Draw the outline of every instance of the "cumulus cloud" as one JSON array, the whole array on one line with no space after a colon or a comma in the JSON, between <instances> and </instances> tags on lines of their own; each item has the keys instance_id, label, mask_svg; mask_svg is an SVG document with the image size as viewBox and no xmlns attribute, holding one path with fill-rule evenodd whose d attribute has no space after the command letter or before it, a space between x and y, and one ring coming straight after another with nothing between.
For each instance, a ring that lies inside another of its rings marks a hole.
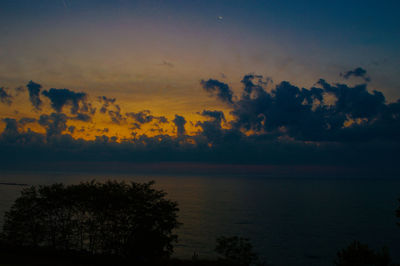
<instances>
[{"instance_id":1,"label":"cumulus cloud","mask_svg":"<svg viewBox=\"0 0 400 266\"><path fill-rule=\"evenodd\" d=\"M217 96L217 98L226 103L231 104L233 103L233 93L232 91L227 84L224 83L214 79L210 79L206 81L202 79L200 83L204 90L212 94Z\"/></svg>"},{"instance_id":2,"label":"cumulus cloud","mask_svg":"<svg viewBox=\"0 0 400 266\"><path fill-rule=\"evenodd\" d=\"M383 94L376 90L369 92L366 85L349 86L345 84L330 84L321 79L317 82L317 86L307 89L298 87L286 81L279 83L269 92L265 87L269 82L259 82L263 76L247 75L242 79L243 89L242 95L236 101L232 101L233 110L231 112L235 119L231 122L233 128L254 132L258 134L264 134L276 138L284 136L303 141L352 141L379 138L384 138L383 120L387 131L396 131L399 124L399 117L396 111L396 104L387 105ZM337 100L333 103L329 103L325 100L330 95ZM217 95L218 100L225 101ZM393 138L393 134L387 133ZM220 82L212 82L218 84Z\"/></svg>"},{"instance_id":3,"label":"cumulus cloud","mask_svg":"<svg viewBox=\"0 0 400 266\"><path fill-rule=\"evenodd\" d=\"M19 120L19 124L24 125L31 123L35 123L37 120L37 119L29 117L24 117Z\"/></svg>"},{"instance_id":4,"label":"cumulus cloud","mask_svg":"<svg viewBox=\"0 0 400 266\"><path fill-rule=\"evenodd\" d=\"M76 127L74 126L69 126L68 128L68 132L73 133L75 132Z\"/></svg>"},{"instance_id":5,"label":"cumulus cloud","mask_svg":"<svg viewBox=\"0 0 400 266\"><path fill-rule=\"evenodd\" d=\"M77 113L76 116L70 117L69 118L73 120L76 120L84 122L90 122L91 120L91 116L87 114L81 113Z\"/></svg>"},{"instance_id":6,"label":"cumulus cloud","mask_svg":"<svg viewBox=\"0 0 400 266\"><path fill-rule=\"evenodd\" d=\"M40 98L40 91L42 87L40 84L36 83L31 80L26 86L28 90L29 93L29 97L30 101L36 110L40 110L42 103L41 99Z\"/></svg>"},{"instance_id":7,"label":"cumulus cloud","mask_svg":"<svg viewBox=\"0 0 400 266\"><path fill-rule=\"evenodd\" d=\"M135 120L136 122L140 124L144 124L152 122L155 120L156 120L160 123L167 123L168 121L168 119L166 117L162 116L154 116L152 115L150 110L142 110L144 111L134 112L130 112L126 113L126 116L131 118Z\"/></svg>"},{"instance_id":8,"label":"cumulus cloud","mask_svg":"<svg viewBox=\"0 0 400 266\"><path fill-rule=\"evenodd\" d=\"M71 106L70 110L72 114L76 114L80 109L80 102L83 106L87 96L86 93L80 92L75 92L68 89L59 89L51 88L51 89L47 91L47 90L43 91L42 94L50 99L52 108L56 111L58 112L62 112L63 107L67 105Z\"/></svg>"},{"instance_id":9,"label":"cumulus cloud","mask_svg":"<svg viewBox=\"0 0 400 266\"><path fill-rule=\"evenodd\" d=\"M105 96L99 96L98 99L98 101L102 103L102 107L100 108L100 112L102 113L106 113L109 107L115 104L116 100L116 98L109 98Z\"/></svg>"},{"instance_id":10,"label":"cumulus cloud","mask_svg":"<svg viewBox=\"0 0 400 266\"><path fill-rule=\"evenodd\" d=\"M341 74L339 75L345 79L349 79L351 77L357 77L361 78L366 82L370 82L371 80L369 76L367 75L367 71L364 69L360 67L359 67L352 70L350 70L343 73L339 73Z\"/></svg>"},{"instance_id":11,"label":"cumulus cloud","mask_svg":"<svg viewBox=\"0 0 400 266\"><path fill-rule=\"evenodd\" d=\"M49 115L44 114L40 116L39 121L38 119L39 124L46 128L46 134L48 138L53 136L57 136L62 134L67 128L67 124L66 124L68 119L66 115L62 113L53 113Z\"/></svg>"},{"instance_id":12,"label":"cumulus cloud","mask_svg":"<svg viewBox=\"0 0 400 266\"><path fill-rule=\"evenodd\" d=\"M187 122L184 117L179 115L175 115L173 122L175 125L177 129L177 136L180 137L184 136L186 131L185 129L185 125Z\"/></svg>"},{"instance_id":13,"label":"cumulus cloud","mask_svg":"<svg viewBox=\"0 0 400 266\"><path fill-rule=\"evenodd\" d=\"M121 109L120 106L115 104L114 106L114 110L108 110L107 112L112 122L113 123L118 124L125 123L126 121L126 117L121 113Z\"/></svg>"},{"instance_id":14,"label":"cumulus cloud","mask_svg":"<svg viewBox=\"0 0 400 266\"><path fill-rule=\"evenodd\" d=\"M137 113L133 112L126 113L126 116L133 118L136 121L141 124L149 123L153 121L154 117L155 116L152 116L150 111L148 110L142 110L144 111L136 112Z\"/></svg>"},{"instance_id":15,"label":"cumulus cloud","mask_svg":"<svg viewBox=\"0 0 400 266\"><path fill-rule=\"evenodd\" d=\"M221 111L216 111L204 110L199 114L206 117L211 119L212 120L200 121L195 124L202 129L200 133L201 136L204 136L207 143L218 144L222 142L223 135L226 134L227 130L222 130L221 123L223 121L225 121L224 113Z\"/></svg>"},{"instance_id":16,"label":"cumulus cloud","mask_svg":"<svg viewBox=\"0 0 400 266\"><path fill-rule=\"evenodd\" d=\"M67 123L76 120L89 122L94 110L86 94L74 92L67 89L60 90L52 89L44 91L43 95L49 98L54 112L50 114L42 113L38 119L29 117L17 119L5 118L1 120L5 130L0 134L0 161L13 158L17 161L32 158L39 154L45 159L53 160L67 160L71 157L75 160L124 161L140 162L145 161L199 161L210 162L264 164L290 164L294 163L323 164L363 164L395 162L399 159L398 151L400 147L400 101L388 103L382 93L376 90L369 90L366 84L358 85L334 84L322 79L309 88L303 88L286 81L275 84L268 78L250 73L241 79L241 89L236 96L228 85L217 80L201 81L201 87L230 108L229 113L233 120L227 121L223 111L206 109L197 113L204 117L199 121L187 121L182 115L176 114L171 121L176 128L176 136L168 135L159 124L169 122L166 117L153 115L150 110L123 113L115 98L101 97L97 98L101 105L100 114L107 114L113 123L130 127L135 131L128 137L104 136L115 130L90 128L98 135L95 140L74 139L70 134L83 133L85 128L78 129ZM26 128L28 123L37 123L46 130L46 134L36 133ZM38 109L42 104L39 98L41 86L32 82L26 86L37 89L30 89L40 102ZM196 126L198 131L190 135L185 130L186 123ZM145 124L152 137L138 131ZM67 107L71 108L70 112L63 113Z\"/></svg>"},{"instance_id":17,"label":"cumulus cloud","mask_svg":"<svg viewBox=\"0 0 400 266\"><path fill-rule=\"evenodd\" d=\"M224 113L221 111L213 110L215 111L207 110L203 110L200 114L203 116L212 118L219 122L223 121L227 121L225 119Z\"/></svg>"},{"instance_id":18,"label":"cumulus cloud","mask_svg":"<svg viewBox=\"0 0 400 266\"><path fill-rule=\"evenodd\" d=\"M1 148L0 157L2 156L14 162L18 162L21 160L20 155L27 151L23 148L29 148L35 145L39 145L38 153L43 147L44 141L44 137L42 134L34 132L29 129L26 132L22 131L23 121L19 123L16 119L12 118L5 118L1 120L6 124L4 131L0 134L0 144Z\"/></svg>"},{"instance_id":19,"label":"cumulus cloud","mask_svg":"<svg viewBox=\"0 0 400 266\"><path fill-rule=\"evenodd\" d=\"M12 104L12 99L13 97L8 93L7 92L5 88L1 87L0 88L0 102L5 104L10 105Z\"/></svg>"}]
</instances>

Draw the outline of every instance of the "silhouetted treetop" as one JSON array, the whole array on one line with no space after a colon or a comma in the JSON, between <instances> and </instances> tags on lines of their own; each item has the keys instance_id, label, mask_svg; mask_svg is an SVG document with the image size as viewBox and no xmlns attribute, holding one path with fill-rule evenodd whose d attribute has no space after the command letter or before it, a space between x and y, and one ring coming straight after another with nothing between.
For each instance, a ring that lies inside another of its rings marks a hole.
<instances>
[{"instance_id":1,"label":"silhouetted treetop","mask_svg":"<svg viewBox=\"0 0 400 266\"><path fill-rule=\"evenodd\" d=\"M347 248L343 249L337 253L337 257L333 263L337 266L387 266L392 265L388 249L385 247L380 251L375 251L369 248L368 245L361 243L357 241L353 241Z\"/></svg>"},{"instance_id":2,"label":"silhouetted treetop","mask_svg":"<svg viewBox=\"0 0 400 266\"><path fill-rule=\"evenodd\" d=\"M168 257L173 251L172 243L177 240L177 236L171 232L180 225L177 220L178 204L165 198L166 192L152 188L154 182L142 183L109 181L102 183L93 181L72 185L55 184L48 186L34 186L24 189L19 197L5 216L5 222L3 228L3 239L10 244L19 246L48 247L61 250L79 250L94 253L118 255L146 260L148 259Z\"/></svg>"},{"instance_id":3,"label":"silhouetted treetop","mask_svg":"<svg viewBox=\"0 0 400 266\"><path fill-rule=\"evenodd\" d=\"M249 239L236 236L229 237L221 236L216 239L217 244L215 250L221 256L220 261L228 265L248 266L253 264L258 261L258 255L253 251L253 247Z\"/></svg>"}]
</instances>

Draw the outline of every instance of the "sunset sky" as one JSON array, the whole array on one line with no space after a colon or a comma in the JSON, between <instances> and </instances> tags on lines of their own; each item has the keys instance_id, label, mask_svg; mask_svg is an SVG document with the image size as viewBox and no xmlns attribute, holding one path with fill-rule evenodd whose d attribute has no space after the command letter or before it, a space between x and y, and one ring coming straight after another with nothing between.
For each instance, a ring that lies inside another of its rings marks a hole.
<instances>
[{"instance_id":1,"label":"sunset sky","mask_svg":"<svg viewBox=\"0 0 400 266\"><path fill-rule=\"evenodd\" d=\"M287 164L368 164L372 162L389 163L398 159L397 151L400 145L400 26L399 1L206 1L56 0L5 0L0 2L0 128L1 159L8 162L19 163L24 160L97 161L190 161L236 163Z\"/></svg>"}]
</instances>

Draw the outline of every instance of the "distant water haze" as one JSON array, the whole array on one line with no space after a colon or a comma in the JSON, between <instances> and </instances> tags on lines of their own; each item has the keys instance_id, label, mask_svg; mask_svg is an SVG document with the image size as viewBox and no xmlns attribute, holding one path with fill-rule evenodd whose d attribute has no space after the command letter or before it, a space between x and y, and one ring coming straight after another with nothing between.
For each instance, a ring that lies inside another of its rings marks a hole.
<instances>
[{"instance_id":1,"label":"distant water haze","mask_svg":"<svg viewBox=\"0 0 400 266\"><path fill-rule=\"evenodd\" d=\"M202 258L215 258L215 238L222 235L237 235L250 238L256 250L262 258L275 265L331 265L337 251L345 247L353 240L358 240L377 249L387 244L394 262L400 261L400 254L395 254L400 248L400 228L396 224L395 210L398 206L397 200L400 196L400 180L389 178L354 178L348 177L342 178L302 177L294 178L289 176L276 178L271 176L250 174L176 175L74 172L1 172L0 183L10 183L40 185L62 182L66 184L72 184L95 179L100 181L110 179L140 182L155 180L157 188L165 190L168 194L168 198L179 203L179 220L184 225L176 231L180 241L176 244L174 256L189 259L195 251ZM0 185L0 218L3 222L4 213L18 196L23 186L7 185Z\"/></svg>"}]
</instances>

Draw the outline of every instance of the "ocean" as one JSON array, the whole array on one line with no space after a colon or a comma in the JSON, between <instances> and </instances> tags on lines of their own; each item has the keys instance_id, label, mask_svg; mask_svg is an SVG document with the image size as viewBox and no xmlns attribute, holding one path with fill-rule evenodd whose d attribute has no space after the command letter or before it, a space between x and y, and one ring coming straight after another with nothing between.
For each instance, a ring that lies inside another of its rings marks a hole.
<instances>
[{"instance_id":1,"label":"ocean","mask_svg":"<svg viewBox=\"0 0 400 266\"><path fill-rule=\"evenodd\" d=\"M400 179L347 177L334 178L278 177L259 175L182 175L163 175L112 173L78 172L0 172L0 183L22 183L30 185L42 185L60 182L70 184L95 179L99 181L110 179L144 182L152 180L156 181L155 187L168 193L167 198L179 202L179 221L184 224L176 231L180 241L175 245L173 257L190 258L195 252L201 258L213 258L217 256L214 251L215 241L218 236L240 236L249 238L260 257L272 265L283 266L294 265L332 265L338 250L344 248L354 240L358 240L376 249L388 246L393 261L400 262L400 227L396 223L400 221L395 215L395 211L400 205ZM13 185L0 185L0 224L5 214L24 187Z\"/></svg>"}]
</instances>

